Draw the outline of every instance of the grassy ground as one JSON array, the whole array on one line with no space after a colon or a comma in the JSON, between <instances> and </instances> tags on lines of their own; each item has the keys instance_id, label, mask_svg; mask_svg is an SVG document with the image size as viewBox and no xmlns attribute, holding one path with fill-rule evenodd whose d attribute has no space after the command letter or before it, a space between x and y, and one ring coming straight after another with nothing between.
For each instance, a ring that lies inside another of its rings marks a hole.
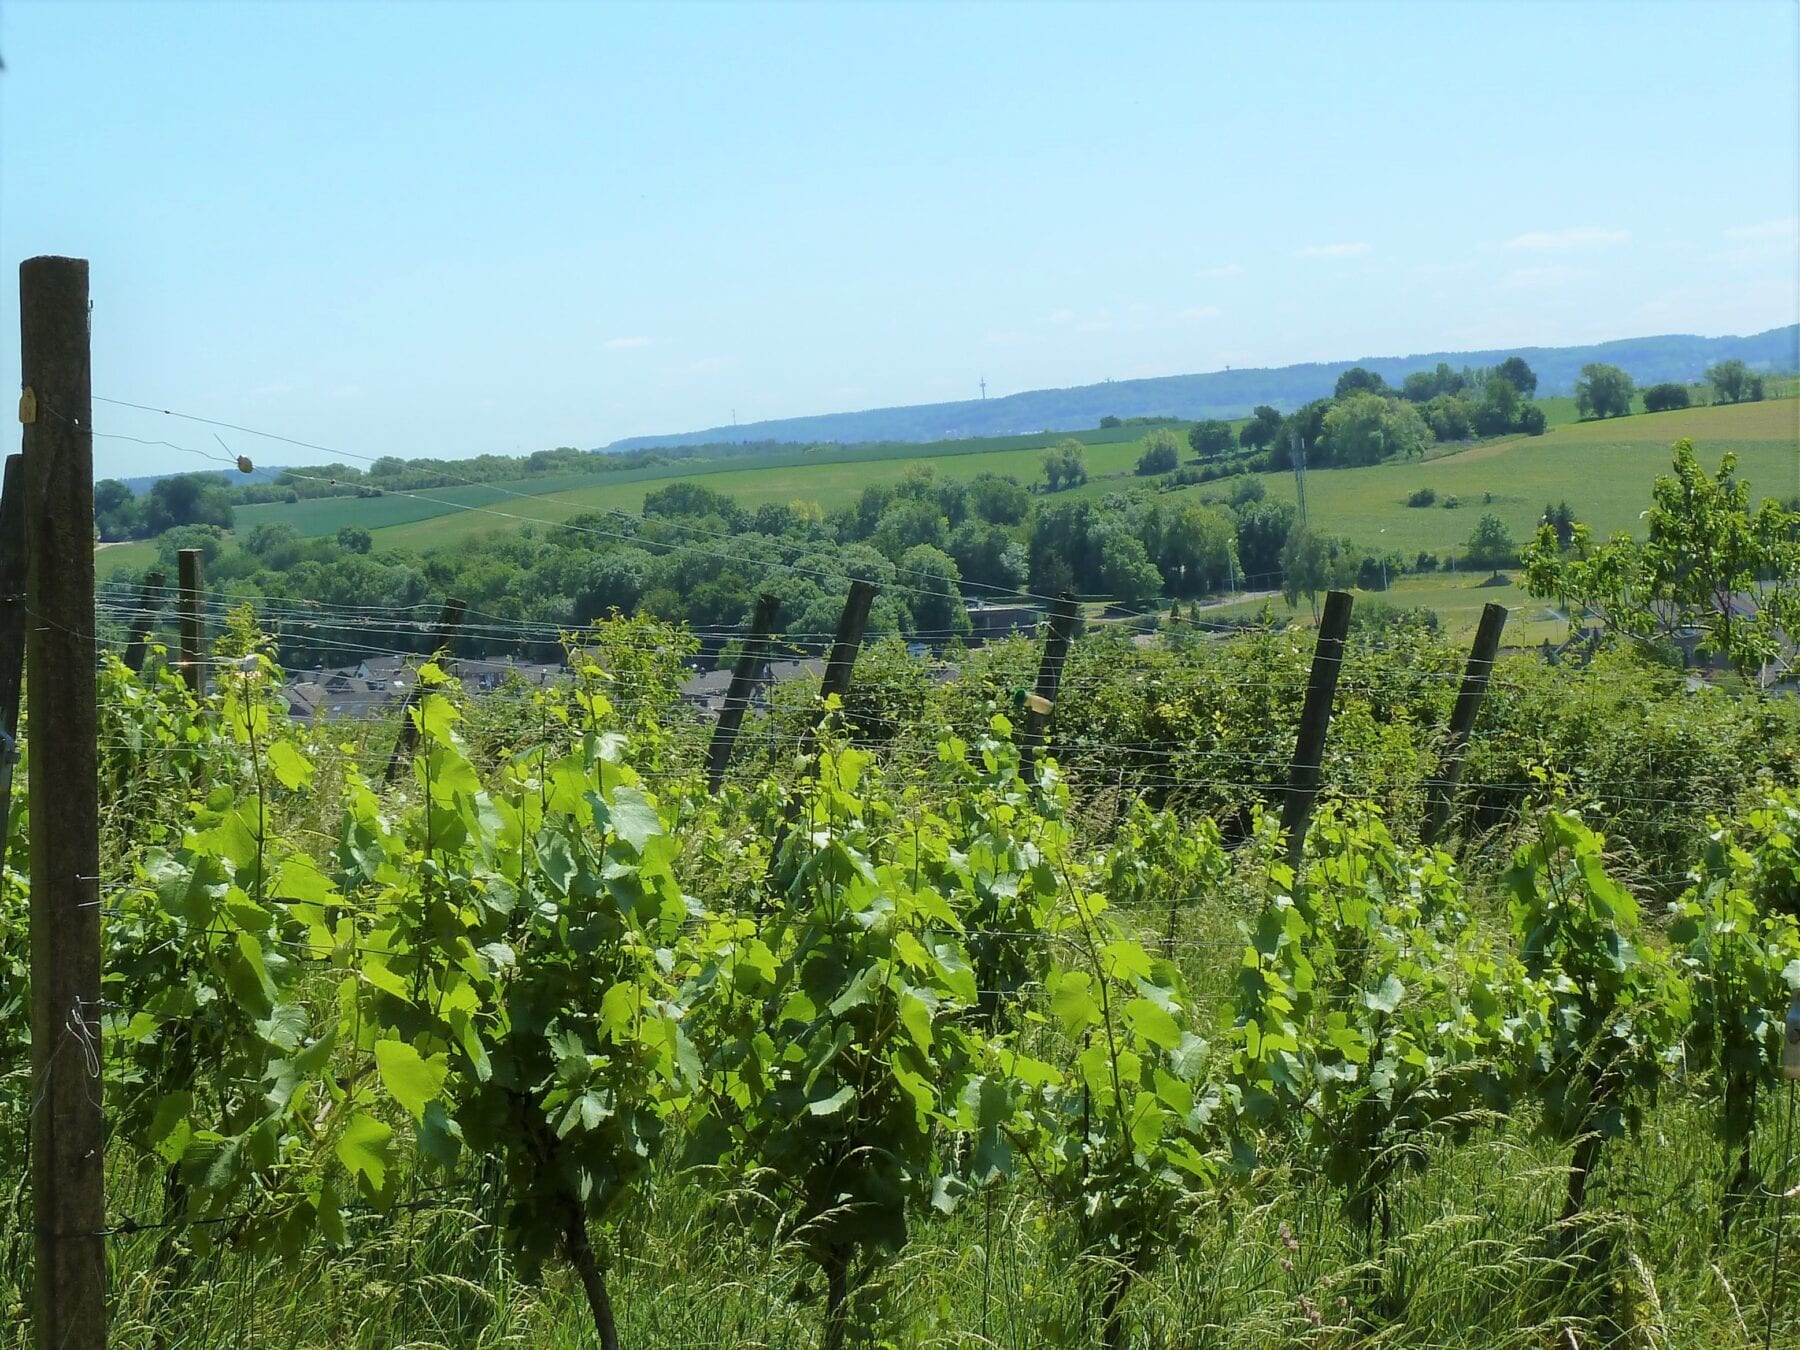
<instances>
[{"instance_id":1,"label":"grassy ground","mask_svg":"<svg viewBox=\"0 0 1800 1350\"><path fill-rule=\"evenodd\" d=\"M1542 436L1497 440L1434 459L1309 472L1307 479L1308 516L1316 530L1346 536L1368 552L1460 554L1483 513L1497 514L1522 545L1531 537L1546 505L1567 501L1579 519L1600 536L1636 527L1655 478L1670 471L1670 445L1691 436L1709 471L1727 449L1738 456L1738 472L1759 496L1800 494L1800 401L1782 400L1561 425ZM1294 502L1297 493L1292 472L1262 474L1270 499ZM1175 497L1220 497L1226 489L1210 483L1171 494ZM1431 487L1439 504L1418 509L1406 506L1410 494ZM1443 505L1452 496L1460 503L1454 510Z\"/></svg>"},{"instance_id":2,"label":"grassy ground","mask_svg":"<svg viewBox=\"0 0 1800 1350\"><path fill-rule=\"evenodd\" d=\"M1393 578L1389 591L1354 592L1358 605L1385 604L1400 609L1425 608L1437 612L1447 636L1461 644L1472 637L1486 604L1498 603L1510 611L1503 641L1507 647L1535 646L1547 639L1557 644L1567 635L1566 617L1544 602L1532 598L1515 584L1516 574L1502 574L1504 584L1495 585L1490 574L1484 571L1472 575L1443 573ZM1278 597L1271 601L1252 601L1205 610L1202 618L1214 622L1255 619L1266 603L1277 616L1296 615L1310 623L1312 613L1304 597L1294 610Z\"/></svg>"}]
</instances>

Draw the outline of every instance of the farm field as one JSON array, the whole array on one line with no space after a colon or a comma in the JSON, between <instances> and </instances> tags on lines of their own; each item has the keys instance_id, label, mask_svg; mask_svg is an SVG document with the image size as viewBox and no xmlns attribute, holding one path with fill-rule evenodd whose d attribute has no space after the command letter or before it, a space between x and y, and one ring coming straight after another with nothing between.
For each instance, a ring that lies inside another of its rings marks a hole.
<instances>
[{"instance_id":1,"label":"farm field","mask_svg":"<svg viewBox=\"0 0 1800 1350\"><path fill-rule=\"evenodd\" d=\"M1498 515L1522 546L1532 536L1546 505L1566 501L1598 538L1635 527L1657 476L1669 472L1671 444L1682 437L1693 438L1702 464L1711 472L1725 451L1737 454L1739 477L1748 481L1757 496L1800 494L1800 400L1785 400L1688 410L1605 421L1565 424L1539 437L1506 438L1432 459L1308 473L1308 514L1315 530L1347 537L1367 552L1412 555L1424 550L1446 558L1461 551L1484 512ZM1263 474L1270 500L1295 501L1294 475L1286 471ZM1171 494L1196 500L1224 495L1220 484L1205 484ZM1435 491L1437 505L1408 508L1407 497L1422 487ZM1455 510L1442 505L1452 495L1459 501Z\"/></svg>"},{"instance_id":2,"label":"farm field","mask_svg":"<svg viewBox=\"0 0 1800 1350\"><path fill-rule=\"evenodd\" d=\"M1510 611L1503 641L1510 648L1535 646L1546 640L1559 643L1567 634L1567 620L1548 603L1532 598L1517 583L1516 574L1505 574L1505 585L1495 585L1486 571L1469 574L1437 574L1395 578L1387 592L1356 590L1354 596L1359 607L1380 604L1402 609L1424 608L1435 612L1443 623L1446 639L1464 644L1473 636L1485 604L1498 603ZM1260 600L1206 609L1200 617L1209 622L1255 619L1267 602L1277 616L1296 614L1310 621L1311 610L1303 596L1298 607L1292 610L1278 597L1268 602Z\"/></svg>"},{"instance_id":3,"label":"farm field","mask_svg":"<svg viewBox=\"0 0 1800 1350\"><path fill-rule=\"evenodd\" d=\"M1515 437L1430 453L1423 460L1311 472L1307 481L1309 516L1315 530L1345 537L1370 554L1434 554L1446 564L1461 553L1483 513L1498 515L1521 546L1530 539L1546 505L1566 501L1597 536L1635 528L1655 478L1668 470L1670 444L1690 436L1710 469L1727 449L1738 456L1738 472L1758 494L1800 494L1800 401L1788 399L1576 423L1572 399L1542 400L1553 425L1543 437ZM973 441L782 451L743 465L732 460L647 466L606 475L560 475L361 498L336 498L238 508L236 538L265 523L288 523L307 536L327 536L352 523L371 530L376 549L426 553L482 535L611 510L636 513L650 490L678 481L700 481L751 509L770 503L809 500L828 510L853 502L870 482L896 479L912 465L927 464L939 475L963 481L984 473L1009 474L1030 483L1041 479L1042 447L1062 437L1042 435ZM1093 499L1147 484L1132 473L1148 429L1133 427L1085 433L1089 482L1041 501ZM1468 628L1487 599L1514 605L1525 597L1485 594L1435 573L1397 581L1391 600L1437 610L1454 633ZM154 540L104 546L98 562L101 576L139 575L157 558ZM1223 501L1232 490L1226 480L1171 490L1161 500ZM1261 474L1269 498L1293 503L1296 483L1290 471ZM1435 493L1435 505L1409 508L1407 498L1422 487ZM1549 633L1527 632L1515 618L1509 641L1536 641Z\"/></svg>"}]
</instances>

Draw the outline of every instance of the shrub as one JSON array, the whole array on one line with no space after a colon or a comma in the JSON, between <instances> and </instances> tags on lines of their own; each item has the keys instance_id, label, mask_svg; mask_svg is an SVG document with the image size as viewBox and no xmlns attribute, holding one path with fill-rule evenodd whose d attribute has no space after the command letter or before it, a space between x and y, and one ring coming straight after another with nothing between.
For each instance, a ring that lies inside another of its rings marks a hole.
<instances>
[{"instance_id":1,"label":"shrub","mask_svg":"<svg viewBox=\"0 0 1800 1350\"><path fill-rule=\"evenodd\" d=\"M1433 506L1438 500L1434 489L1430 487L1424 487L1413 492L1406 501L1409 507L1420 508Z\"/></svg>"}]
</instances>

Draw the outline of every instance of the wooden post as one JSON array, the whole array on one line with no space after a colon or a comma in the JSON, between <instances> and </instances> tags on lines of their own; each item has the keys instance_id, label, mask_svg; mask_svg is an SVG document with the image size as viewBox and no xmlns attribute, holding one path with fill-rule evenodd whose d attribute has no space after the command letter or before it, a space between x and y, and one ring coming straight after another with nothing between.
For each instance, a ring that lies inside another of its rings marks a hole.
<instances>
[{"instance_id":1,"label":"wooden post","mask_svg":"<svg viewBox=\"0 0 1800 1350\"><path fill-rule=\"evenodd\" d=\"M392 782L396 780L407 757L417 744L418 728L411 714L413 709L421 700L422 686L416 682L402 701L399 733L386 770L386 781ZM454 640L466 608L465 601L449 597L444 605L433 638L432 659L447 654Z\"/></svg>"},{"instance_id":2,"label":"wooden post","mask_svg":"<svg viewBox=\"0 0 1800 1350\"><path fill-rule=\"evenodd\" d=\"M735 666L723 706L709 746L707 765L710 792L716 795L721 789L734 749L739 729L753 689L768 658L771 636L779 608L779 597L764 592L759 597L753 616L750 631Z\"/></svg>"},{"instance_id":3,"label":"wooden post","mask_svg":"<svg viewBox=\"0 0 1800 1350\"><path fill-rule=\"evenodd\" d=\"M858 579L852 581L821 684L819 722L823 722L825 700L834 694L841 699L849 692L855 662L865 632L870 610L877 590L873 583Z\"/></svg>"},{"instance_id":4,"label":"wooden post","mask_svg":"<svg viewBox=\"0 0 1800 1350\"><path fill-rule=\"evenodd\" d=\"M1305 837L1320 779L1322 762L1353 601L1349 593L1330 591L1318 632L1308 686L1288 777L1281 823L1288 836L1288 861L1298 872L1303 858Z\"/></svg>"},{"instance_id":5,"label":"wooden post","mask_svg":"<svg viewBox=\"0 0 1800 1350\"><path fill-rule=\"evenodd\" d=\"M23 673L26 603L25 491L22 455L14 454L6 458L3 484L0 488L0 862L4 862L13 775L18 756L19 715Z\"/></svg>"},{"instance_id":6,"label":"wooden post","mask_svg":"<svg viewBox=\"0 0 1800 1350\"><path fill-rule=\"evenodd\" d=\"M98 1350L107 1338L103 1170L106 1139L101 1102L97 673L88 275L86 260L37 256L20 267L23 450L26 505L28 683L31 691L29 790L31 807L30 898L32 1098L30 1141L34 1223L34 1338L39 1350Z\"/></svg>"},{"instance_id":7,"label":"wooden post","mask_svg":"<svg viewBox=\"0 0 1800 1350\"><path fill-rule=\"evenodd\" d=\"M1065 592L1052 603L1048 632L1034 689L1027 701L1022 751L1023 768L1029 773L1045 740L1059 690L1060 682L1079 617L1079 605L1075 595Z\"/></svg>"},{"instance_id":8,"label":"wooden post","mask_svg":"<svg viewBox=\"0 0 1800 1350\"><path fill-rule=\"evenodd\" d=\"M196 549L183 549L178 551L178 606L180 614L180 665L184 680L196 698L204 694L206 683L205 657L206 631L204 608L204 568L202 551Z\"/></svg>"},{"instance_id":9,"label":"wooden post","mask_svg":"<svg viewBox=\"0 0 1800 1350\"><path fill-rule=\"evenodd\" d=\"M1448 736L1437 776L1428 782L1428 803L1420 841L1429 846L1435 843L1449 821L1455 788L1460 776L1463 756L1483 700L1508 613L1505 607L1490 602L1485 605L1465 670L1465 675L1452 711Z\"/></svg>"},{"instance_id":10,"label":"wooden post","mask_svg":"<svg viewBox=\"0 0 1800 1350\"><path fill-rule=\"evenodd\" d=\"M146 656L149 633L154 624L164 582L163 572L153 569L146 574L139 596L137 609L133 617L123 661L126 667L134 674L141 673Z\"/></svg>"}]
</instances>

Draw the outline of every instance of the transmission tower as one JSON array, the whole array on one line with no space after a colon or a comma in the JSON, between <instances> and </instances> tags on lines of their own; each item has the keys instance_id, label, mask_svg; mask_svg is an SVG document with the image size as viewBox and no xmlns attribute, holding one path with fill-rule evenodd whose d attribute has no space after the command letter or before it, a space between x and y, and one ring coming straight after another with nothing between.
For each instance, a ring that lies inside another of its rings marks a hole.
<instances>
[{"instance_id":1,"label":"transmission tower","mask_svg":"<svg viewBox=\"0 0 1800 1350\"><path fill-rule=\"evenodd\" d=\"M1298 515L1300 525L1305 529L1308 519L1306 488L1306 469L1304 440L1295 432L1292 437L1293 465L1295 478Z\"/></svg>"}]
</instances>

